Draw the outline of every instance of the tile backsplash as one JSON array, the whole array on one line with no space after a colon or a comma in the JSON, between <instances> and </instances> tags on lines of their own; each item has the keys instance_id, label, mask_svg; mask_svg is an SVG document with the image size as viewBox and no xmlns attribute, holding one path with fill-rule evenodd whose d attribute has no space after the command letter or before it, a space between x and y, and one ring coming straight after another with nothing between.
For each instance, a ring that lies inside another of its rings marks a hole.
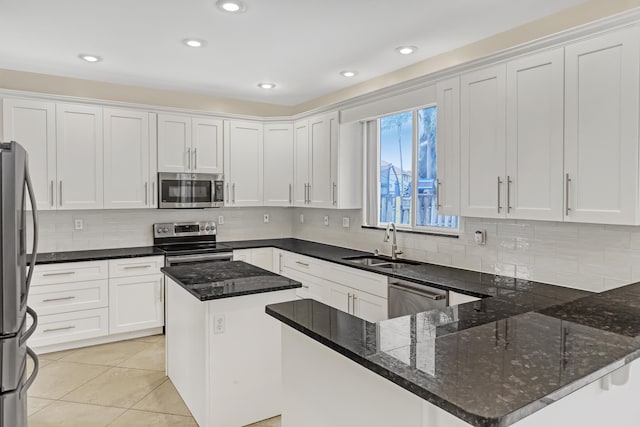
<instances>
[{"instance_id":1,"label":"tile backsplash","mask_svg":"<svg viewBox=\"0 0 640 427\"><path fill-rule=\"evenodd\" d=\"M461 232L459 238L420 235L409 233L398 233L398 244L404 257L436 264L523 278L570 287L594 291L603 291L640 280L640 227L626 226L615 226L553 222L464 218L461 222ZM218 221L218 216L224 216L224 224L219 225L219 241L292 237L368 251L378 249L384 254L390 253L390 243L383 243L383 230L363 229L361 210L290 209L286 208L222 208L206 210L153 210L45 211L39 213L40 229L39 253L47 252L142 246L152 245L152 224L162 222L201 220ZM475 230L486 230L486 245L477 245L474 240ZM74 230L75 219L83 219L83 230ZM349 217L350 228L342 227L344 217ZM263 223L263 214L269 214L269 223ZM329 216L329 226L324 225L324 216ZM300 214L304 215L304 223L300 223Z\"/></svg>"},{"instance_id":2,"label":"tile backsplash","mask_svg":"<svg viewBox=\"0 0 640 427\"><path fill-rule=\"evenodd\" d=\"M148 246L153 244L152 223L175 222L205 220L217 222L219 216L224 216L224 224L218 226L218 241L291 237L292 233L292 210L284 208L243 208L239 209L175 210L129 210L69 211L42 211L38 213L40 234L39 253L124 247ZM81 219L83 223L83 230L75 230L74 223L76 219ZM263 214L269 214L269 223L264 223Z\"/></svg>"},{"instance_id":3,"label":"tile backsplash","mask_svg":"<svg viewBox=\"0 0 640 427\"><path fill-rule=\"evenodd\" d=\"M556 222L462 218L459 238L419 235L411 233L397 233L399 249L404 251L403 257L431 263L528 279L592 291L601 291L640 281L640 227L566 223ZM378 249L385 254L390 254L390 243L383 243L383 230L361 229L362 217L360 210L339 211L329 210L296 209L293 216L293 237L369 251ZM475 230L486 230L486 245L475 244L474 235ZM343 217L349 217L350 228L342 228ZM329 216L329 226L324 226L324 216ZM300 214L304 214L304 223L300 223Z\"/></svg>"}]
</instances>

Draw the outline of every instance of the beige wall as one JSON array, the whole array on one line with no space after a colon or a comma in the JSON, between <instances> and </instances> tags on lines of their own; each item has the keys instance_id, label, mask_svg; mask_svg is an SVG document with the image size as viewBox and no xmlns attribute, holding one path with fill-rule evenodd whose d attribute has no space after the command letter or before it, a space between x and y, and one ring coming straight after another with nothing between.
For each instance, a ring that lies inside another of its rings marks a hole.
<instances>
[{"instance_id":1,"label":"beige wall","mask_svg":"<svg viewBox=\"0 0 640 427\"><path fill-rule=\"evenodd\" d=\"M182 92L155 89L41 74L0 69L0 88L50 94L180 108L222 113L268 117L287 116L330 105L424 76L529 42L607 17L621 13L640 6L640 0L591 0L583 4L488 38L342 90L301 104L294 107L246 101Z\"/></svg>"}]
</instances>

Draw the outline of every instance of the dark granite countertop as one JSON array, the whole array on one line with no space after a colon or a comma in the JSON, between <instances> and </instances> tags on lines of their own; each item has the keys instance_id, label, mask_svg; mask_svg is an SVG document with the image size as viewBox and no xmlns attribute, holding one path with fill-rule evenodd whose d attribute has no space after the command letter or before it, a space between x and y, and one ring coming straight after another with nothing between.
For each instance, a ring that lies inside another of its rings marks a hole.
<instances>
[{"instance_id":1,"label":"dark granite countertop","mask_svg":"<svg viewBox=\"0 0 640 427\"><path fill-rule=\"evenodd\" d=\"M204 301L276 291L299 288L303 285L298 282L241 261L224 261L222 262L205 262L161 268L165 274L197 298Z\"/></svg>"},{"instance_id":2,"label":"dark granite countertop","mask_svg":"<svg viewBox=\"0 0 640 427\"><path fill-rule=\"evenodd\" d=\"M152 246L146 247L118 248L111 249L89 250L46 253L37 253L36 264L47 264L73 262L107 260L121 258L133 258L151 256L164 256L165 252ZM28 258L30 261L30 254Z\"/></svg>"},{"instance_id":3,"label":"dark granite countertop","mask_svg":"<svg viewBox=\"0 0 640 427\"><path fill-rule=\"evenodd\" d=\"M495 297L443 309L387 320L373 324L313 300L300 300L267 306L266 312L286 324L411 392L475 426L490 427L508 426L538 410L640 357L640 283L597 294L592 294L560 304L524 305ZM496 320L487 323L486 317L495 312L499 313ZM481 313L481 322L476 322L476 313Z\"/></svg>"}]
</instances>

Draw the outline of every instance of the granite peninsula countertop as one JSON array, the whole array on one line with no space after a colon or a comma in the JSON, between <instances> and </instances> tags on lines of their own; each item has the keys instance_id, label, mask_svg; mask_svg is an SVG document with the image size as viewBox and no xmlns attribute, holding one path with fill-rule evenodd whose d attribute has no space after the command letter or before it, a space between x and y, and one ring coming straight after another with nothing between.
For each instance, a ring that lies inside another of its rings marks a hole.
<instances>
[{"instance_id":1,"label":"granite peninsula countertop","mask_svg":"<svg viewBox=\"0 0 640 427\"><path fill-rule=\"evenodd\" d=\"M221 262L205 262L161 268L162 272L197 298L204 301L298 288L303 286L298 282L241 261L223 261Z\"/></svg>"},{"instance_id":2,"label":"granite peninsula countertop","mask_svg":"<svg viewBox=\"0 0 640 427\"><path fill-rule=\"evenodd\" d=\"M499 301L500 318L490 322L475 322L473 312L482 302L473 302L375 323L368 322L313 300L306 299L267 306L266 312L284 323L409 391L475 426L488 427L508 426L640 357L640 282L599 294L594 294L539 309L534 304L526 308L511 304L510 309L505 300L487 298L483 302ZM469 324L466 328L458 327L460 322Z\"/></svg>"}]
</instances>

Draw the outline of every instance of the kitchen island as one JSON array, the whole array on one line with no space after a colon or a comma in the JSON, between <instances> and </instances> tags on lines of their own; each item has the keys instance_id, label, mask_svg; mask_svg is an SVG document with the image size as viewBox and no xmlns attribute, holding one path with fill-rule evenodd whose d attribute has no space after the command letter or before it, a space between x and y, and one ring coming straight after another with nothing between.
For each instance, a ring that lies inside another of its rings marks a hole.
<instances>
[{"instance_id":1,"label":"kitchen island","mask_svg":"<svg viewBox=\"0 0 640 427\"><path fill-rule=\"evenodd\" d=\"M166 296L167 373L196 420L201 427L238 427L278 415L281 411L281 331L279 323L265 314L265 305L296 300L295 290L302 285L295 281L239 261L203 262L161 269L167 275Z\"/></svg>"},{"instance_id":2,"label":"kitchen island","mask_svg":"<svg viewBox=\"0 0 640 427\"><path fill-rule=\"evenodd\" d=\"M640 283L596 294L539 309L519 307L517 311L500 319L458 328L481 302L474 302L374 323L370 323L313 300L301 300L267 306L267 313L282 321L284 405L282 415L282 427L349 427L353 426L382 427L392 425L407 427L501 427L505 426L530 427L602 426L633 427L640 425L640 407L637 402L640 391L640 345Z\"/></svg>"}]
</instances>

